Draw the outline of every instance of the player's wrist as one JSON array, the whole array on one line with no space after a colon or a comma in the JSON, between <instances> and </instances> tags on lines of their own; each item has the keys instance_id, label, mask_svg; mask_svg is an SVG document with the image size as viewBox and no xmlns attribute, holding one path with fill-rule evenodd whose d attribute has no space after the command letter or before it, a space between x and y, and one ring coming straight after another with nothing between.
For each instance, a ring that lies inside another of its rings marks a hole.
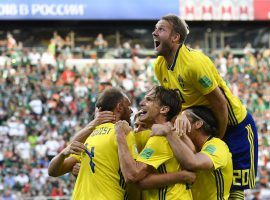
<instances>
[{"instance_id":1,"label":"player's wrist","mask_svg":"<svg viewBox=\"0 0 270 200\"><path fill-rule=\"evenodd\" d=\"M87 131L91 132L96 128L97 124L94 120L90 122L86 127Z\"/></svg>"},{"instance_id":2,"label":"player's wrist","mask_svg":"<svg viewBox=\"0 0 270 200\"><path fill-rule=\"evenodd\" d=\"M126 135L124 131L117 131L116 136L117 139L120 140L126 140Z\"/></svg>"},{"instance_id":3,"label":"player's wrist","mask_svg":"<svg viewBox=\"0 0 270 200\"><path fill-rule=\"evenodd\" d=\"M70 155L67 151L66 149L65 149L61 151L59 155L60 157L60 158L64 159L68 157Z\"/></svg>"}]
</instances>

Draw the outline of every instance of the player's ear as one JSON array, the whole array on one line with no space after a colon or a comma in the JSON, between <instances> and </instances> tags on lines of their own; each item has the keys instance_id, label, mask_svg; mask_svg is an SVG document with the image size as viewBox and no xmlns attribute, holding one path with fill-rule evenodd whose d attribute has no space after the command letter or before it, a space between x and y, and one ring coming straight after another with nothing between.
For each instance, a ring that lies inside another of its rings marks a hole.
<instances>
[{"instance_id":1,"label":"player's ear","mask_svg":"<svg viewBox=\"0 0 270 200\"><path fill-rule=\"evenodd\" d=\"M171 109L167 106L162 106L160 109L160 113L163 114L167 114L170 110Z\"/></svg>"},{"instance_id":2,"label":"player's ear","mask_svg":"<svg viewBox=\"0 0 270 200\"><path fill-rule=\"evenodd\" d=\"M118 112L121 112L123 110L123 106L122 102L119 102L117 105L115 110Z\"/></svg>"},{"instance_id":3,"label":"player's ear","mask_svg":"<svg viewBox=\"0 0 270 200\"><path fill-rule=\"evenodd\" d=\"M173 42L178 43L180 40L180 34L176 33L174 33L172 39Z\"/></svg>"},{"instance_id":4,"label":"player's ear","mask_svg":"<svg viewBox=\"0 0 270 200\"><path fill-rule=\"evenodd\" d=\"M203 121L201 120L199 120L195 122L196 129L198 129L202 127L203 125Z\"/></svg>"}]
</instances>

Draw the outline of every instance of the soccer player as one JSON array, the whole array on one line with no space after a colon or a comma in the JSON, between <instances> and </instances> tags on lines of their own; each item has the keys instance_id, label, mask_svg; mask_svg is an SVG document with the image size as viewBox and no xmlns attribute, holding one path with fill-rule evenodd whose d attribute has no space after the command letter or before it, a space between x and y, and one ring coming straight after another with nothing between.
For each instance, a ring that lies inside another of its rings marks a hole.
<instances>
[{"instance_id":1,"label":"soccer player","mask_svg":"<svg viewBox=\"0 0 270 200\"><path fill-rule=\"evenodd\" d=\"M167 125L154 125L152 128L152 136L166 136L177 159L184 168L193 171L197 171L197 177L192 188L192 195L194 200L211 200L222 199L227 200L229 197L231 185L232 184L233 172L232 159L231 154L225 142L220 139L215 137L217 130L217 122L210 109L204 106L194 106L185 110L187 117L191 124L191 131L187 134L195 145L197 153L193 153L190 149L174 131L172 131L171 127Z\"/></svg>"},{"instance_id":2,"label":"soccer player","mask_svg":"<svg viewBox=\"0 0 270 200\"><path fill-rule=\"evenodd\" d=\"M196 176L195 173L189 171L183 170L182 171L169 173L165 174L152 174L147 176L144 180L140 182L139 187L142 189L152 189L161 187L169 185L176 183L181 183L192 184L195 180ZM135 115L134 130L134 134L136 141L137 148L139 152L143 149L149 138L150 137L152 124L148 124L140 121L139 118L140 112ZM97 112L97 115L101 115L103 116L98 116L96 117L102 121L105 121L112 120L112 113L106 112L107 113L102 112ZM129 188L130 197L132 194L132 199L136 200L141 199L140 196L140 192L133 187L133 189L131 185ZM75 176L77 176L79 172L80 168L80 163L76 163L73 168L71 173ZM87 134L85 133L81 132L75 136L74 139L76 140L80 139L82 135ZM142 197L145 196L143 190L142 192ZM89 134L91 133L86 133Z\"/></svg>"},{"instance_id":3,"label":"soccer player","mask_svg":"<svg viewBox=\"0 0 270 200\"><path fill-rule=\"evenodd\" d=\"M93 124L89 127L90 131L85 128L78 138L83 140L83 138L89 135L84 143L84 144L75 140L54 158L49 165L49 176L58 176L71 171L73 166L80 161L81 165L75 186L72 199L88 200L91 199L95 200L100 199L118 200L127 198L127 194L125 190L126 185L121 172L118 158L117 145L115 134L114 124L109 122L110 123L104 123L94 128ZM121 91L115 88L110 88L112 89L105 90L99 97L96 103L96 107L100 109L100 111L112 111L115 117L115 121L122 120L127 120L130 124L130 116L132 112L130 108L130 101L126 95ZM136 154L136 144L133 134L128 134L126 139L129 147L129 150L134 157Z\"/></svg>"},{"instance_id":4,"label":"soccer player","mask_svg":"<svg viewBox=\"0 0 270 200\"><path fill-rule=\"evenodd\" d=\"M135 183L142 187L148 185L143 181L154 173L164 174L169 175L158 183L163 186L158 189L146 189L143 194L143 199L165 199L170 200L174 199L176 200L180 199L187 200L192 199L191 191L187 189L185 184L175 180L175 176L167 177L174 174L172 172L181 171L181 167L174 156L169 144L165 137L153 137L149 138L144 148L137 157L136 162L133 158L128 148L126 140L126 136L130 131L131 129L128 123L124 121L118 121L115 126L118 145L118 152L122 173L127 183ZM152 125L155 123L163 124L169 121L180 112L181 104L178 94L173 90L168 90L161 86L157 86L151 90L144 98L140 104L141 108L139 116L141 122ZM167 186L169 181L171 183Z\"/></svg>"},{"instance_id":5,"label":"soccer player","mask_svg":"<svg viewBox=\"0 0 270 200\"><path fill-rule=\"evenodd\" d=\"M255 179L257 171L258 153L258 145L257 130L253 119L239 99L233 95L219 74L217 69L208 57L201 52L186 47L184 43L186 39L189 30L185 22L177 16L169 14L163 17L158 21L152 34L154 40L155 50L158 57L155 63L154 70L160 84L167 88L177 90L181 94L182 100L182 110L184 110L192 106L199 105L207 106L211 109L218 121L219 129L217 136L226 142L232 154L234 173L233 184L231 191L231 198L244 199L243 189L255 188ZM191 125L184 111L177 117L175 124L176 131L180 134L184 134L191 129Z\"/></svg>"},{"instance_id":6,"label":"soccer player","mask_svg":"<svg viewBox=\"0 0 270 200\"><path fill-rule=\"evenodd\" d=\"M134 120L134 134L137 146L138 152L141 152L142 148L143 149L149 138L150 137L152 124L148 124L140 121L139 114L140 116L140 112L139 112L135 115Z\"/></svg>"}]
</instances>

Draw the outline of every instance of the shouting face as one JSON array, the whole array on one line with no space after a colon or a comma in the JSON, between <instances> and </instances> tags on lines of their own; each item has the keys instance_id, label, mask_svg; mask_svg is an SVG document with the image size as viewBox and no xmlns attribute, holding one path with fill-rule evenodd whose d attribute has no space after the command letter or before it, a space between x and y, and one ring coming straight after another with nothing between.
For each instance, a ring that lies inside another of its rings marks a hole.
<instances>
[{"instance_id":1,"label":"shouting face","mask_svg":"<svg viewBox=\"0 0 270 200\"><path fill-rule=\"evenodd\" d=\"M152 34L153 35L154 45L157 57L158 56L165 56L170 53L173 43L172 44L173 33L171 24L167 21L165 20L161 20L156 24L155 29Z\"/></svg>"},{"instance_id":2,"label":"shouting face","mask_svg":"<svg viewBox=\"0 0 270 200\"><path fill-rule=\"evenodd\" d=\"M139 120L147 124L154 124L156 118L160 113L160 107L161 109L160 103L156 96L155 95L155 91L153 90L151 90L144 98L141 102L140 104L141 108L139 112Z\"/></svg>"}]
</instances>

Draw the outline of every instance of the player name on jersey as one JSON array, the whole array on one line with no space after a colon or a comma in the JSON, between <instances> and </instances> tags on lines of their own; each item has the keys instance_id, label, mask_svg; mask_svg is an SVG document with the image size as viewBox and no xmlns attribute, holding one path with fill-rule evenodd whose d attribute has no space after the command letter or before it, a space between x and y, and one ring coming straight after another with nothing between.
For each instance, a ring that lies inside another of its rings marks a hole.
<instances>
[{"instance_id":1,"label":"player name on jersey","mask_svg":"<svg viewBox=\"0 0 270 200\"><path fill-rule=\"evenodd\" d=\"M92 134L90 136L92 137L97 135L101 135L108 134L111 130L111 128L106 127L102 127L99 129L94 130Z\"/></svg>"}]
</instances>

